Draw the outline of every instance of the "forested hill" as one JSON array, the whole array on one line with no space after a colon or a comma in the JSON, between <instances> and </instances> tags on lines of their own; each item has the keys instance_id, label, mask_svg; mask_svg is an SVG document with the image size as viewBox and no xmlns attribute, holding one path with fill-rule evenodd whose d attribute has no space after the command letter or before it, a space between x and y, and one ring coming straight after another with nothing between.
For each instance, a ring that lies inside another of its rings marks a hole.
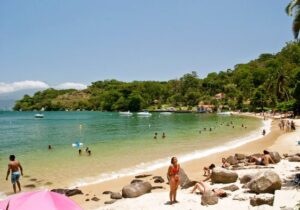
<instances>
[{"instance_id":1,"label":"forested hill","mask_svg":"<svg viewBox=\"0 0 300 210\"><path fill-rule=\"evenodd\" d=\"M251 110L274 109L286 111L287 110L296 110L300 103L300 42L292 42L287 44L278 54L262 54L255 60L253 60L246 64L238 64L232 69L208 74L206 78L202 79L198 78L196 71L184 75L180 78L164 82L152 81L141 81L125 82L114 80L96 81L86 89L81 91L73 90L62 90L48 89L43 91L37 92L32 96L25 95L22 99L16 102L13 110L40 110L43 108L46 110L96 110L109 111L126 110L137 111L145 108L154 109L170 106L173 107L186 107L189 109L196 106L201 102L203 104L210 104L215 106L224 105L233 109ZM220 93L224 93L220 99L215 96Z\"/></svg>"}]
</instances>

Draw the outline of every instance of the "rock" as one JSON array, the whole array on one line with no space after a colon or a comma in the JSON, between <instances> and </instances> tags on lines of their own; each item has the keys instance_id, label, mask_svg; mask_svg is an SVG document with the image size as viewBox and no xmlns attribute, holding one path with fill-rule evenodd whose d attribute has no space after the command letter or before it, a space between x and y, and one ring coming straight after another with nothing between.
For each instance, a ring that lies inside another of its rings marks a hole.
<instances>
[{"instance_id":1,"label":"rock","mask_svg":"<svg viewBox=\"0 0 300 210\"><path fill-rule=\"evenodd\" d=\"M256 195L252 197L250 197L250 204L253 206L258 206L266 204L272 206L273 206L274 199L274 195L270 194L259 194L261 195Z\"/></svg>"},{"instance_id":2,"label":"rock","mask_svg":"<svg viewBox=\"0 0 300 210\"><path fill-rule=\"evenodd\" d=\"M100 199L94 196L91 200L97 202L100 200Z\"/></svg>"},{"instance_id":3,"label":"rock","mask_svg":"<svg viewBox=\"0 0 300 210\"><path fill-rule=\"evenodd\" d=\"M243 176L239 178L241 184L244 184L249 182L254 178L255 174L247 174L243 175Z\"/></svg>"},{"instance_id":4,"label":"rock","mask_svg":"<svg viewBox=\"0 0 300 210\"><path fill-rule=\"evenodd\" d=\"M274 172L270 170L257 174L247 185L247 186L252 192L259 193L270 193L274 194L275 190L280 190L282 185L280 177Z\"/></svg>"},{"instance_id":5,"label":"rock","mask_svg":"<svg viewBox=\"0 0 300 210\"><path fill-rule=\"evenodd\" d=\"M163 183L166 181L160 176L156 176L154 179L154 183Z\"/></svg>"},{"instance_id":6,"label":"rock","mask_svg":"<svg viewBox=\"0 0 300 210\"><path fill-rule=\"evenodd\" d=\"M77 189L53 189L50 191L58 193L63 194L69 197L75 195L79 194L83 194L81 190Z\"/></svg>"},{"instance_id":7,"label":"rock","mask_svg":"<svg viewBox=\"0 0 300 210\"><path fill-rule=\"evenodd\" d=\"M71 190L67 190L65 193L65 195L69 197L72 196L80 194L83 194L81 190L77 189L69 189Z\"/></svg>"},{"instance_id":8,"label":"rock","mask_svg":"<svg viewBox=\"0 0 300 210\"><path fill-rule=\"evenodd\" d=\"M226 160L230 165L234 165L238 164L238 162L236 158L232 156L229 156Z\"/></svg>"},{"instance_id":9,"label":"rock","mask_svg":"<svg viewBox=\"0 0 300 210\"><path fill-rule=\"evenodd\" d=\"M54 183L50 182L46 182L45 185L52 185Z\"/></svg>"},{"instance_id":10,"label":"rock","mask_svg":"<svg viewBox=\"0 0 300 210\"><path fill-rule=\"evenodd\" d=\"M51 192L55 192L61 194L65 194L66 190L67 189L62 189L58 188L60 189L52 189Z\"/></svg>"},{"instance_id":11,"label":"rock","mask_svg":"<svg viewBox=\"0 0 300 210\"><path fill-rule=\"evenodd\" d=\"M271 157L274 161L276 163L280 162L281 158L278 152L270 152L270 155Z\"/></svg>"},{"instance_id":12,"label":"rock","mask_svg":"<svg viewBox=\"0 0 300 210\"><path fill-rule=\"evenodd\" d=\"M233 184L232 185L226 186L222 188L221 189L229 191L234 191L239 190L239 187Z\"/></svg>"},{"instance_id":13,"label":"rock","mask_svg":"<svg viewBox=\"0 0 300 210\"><path fill-rule=\"evenodd\" d=\"M239 161L242 160L246 159L246 155L242 154L236 153L234 157Z\"/></svg>"},{"instance_id":14,"label":"rock","mask_svg":"<svg viewBox=\"0 0 300 210\"><path fill-rule=\"evenodd\" d=\"M153 185L152 190L159 189L166 189L162 186L154 186Z\"/></svg>"},{"instance_id":15,"label":"rock","mask_svg":"<svg viewBox=\"0 0 300 210\"><path fill-rule=\"evenodd\" d=\"M101 194L111 194L113 192L111 191L105 191Z\"/></svg>"},{"instance_id":16,"label":"rock","mask_svg":"<svg viewBox=\"0 0 300 210\"><path fill-rule=\"evenodd\" d=\"M122 199L122 197L121 193L117 192L112 192L110 198L113 199Z\"/></svg>"},{"instance_id":17,"label":"rock","mask_svg":"<svg viewBox=\"0 0 300 210\"><path fill-rule=\"evenodd\" d=\"M189 184L191 181L188 177L184 170L181 168L180 169L179 173L180 181L180 185L181 187L189 185Z\"/></svg>"},{"instance_id":18,"label":"rock","mask_svg":"<svg viewBox=\"0 0 300 210\"><path fill-rule=\"evenodd\" d=\"M150 177L148 176L153 176L150 174L141 174L143 175L139 175L135 176L136 179Z\"/></svg>"},{"instance_id":19,"label":"rock","mask_svg":"<svg viewBox=\"0 0 300 210\"><path fill-rule=\"evenodd\" d=\"M292 156L294 157L290 157L289 156L288 161L293 162L300 162L300 157L298 156Z\"/></svg>"},{"instance_id":20,"label":"rock","mask_svg":"<svg viewBox=\"0 0 300 210\"><path fill-rule=\"evenodd\" d=\"M141 182L142 182L144 181L139 179L135 179L131 181L131 184Z\"/></svg>"},{"instance_id":21,"label":"rock","mask_svg":"<svg viewBox=\"0 0 300 210\"><path fill-rule=\"evenodd\" d=\"M194 186L197 182L198 184L198 181L191 181L187 183L183 186L182 185L182 189L187 189Z\"/></svg>"},{"instance_id":22,"label":"rock","mask_svg":"<svg viewBox=\"0 0 300 210\"><path fill-rule=\"evenodd\" d=\"M87 202L91 200L89 199L85 199L86 202L87 200Z\"/></svg>"},{"instance_id":23,"label":"rock","mask_svg":"<svg viewBox=\"0 0 300 210\"><path fill-rule=\"evenodd\" d=\"M116 202L116 200L112 200L108 201L105 201L104 204L112 204Z\"/></svg>"},{"instance_id":24,"label":"rock","mask_svg":"<svg viewBox=\"0 0 300 210\"><path fill-rule=\"evenodd\" d=\"M201 205L214 205L218 203L218 199L217 195L215 195L212 191L208 190L210 191L206 191L201 197Z\"/></svg>"},{"instance_id":25,"label":"rock","mask_svg":"<svg viewBox=\"0 0 300 210\"><path fill-rule=\"evenodd\" d=\"M123 186L122 192L122 196L125 198L132 198L140 196L146 193L147 193L151 192L152 187L150 183L148 182L138 182L140 183L135 183L128 185L124 187Z\"/></svg>"},{"instance_id":26,"label":"rock","mask_svg":"<svg viewBox=\"0 0 300 210\"><path fill-rule=\"evenodd\" d=\"M35 188L37 186L34 184L29 184L27 185L23 186L26 188Z\"/></svg>"},{"instance_id":27,"label":"rock","mask_svg":"<svg viewBox=\"0 0 300 210\"><path fill-rule=\"evenodd\" d=\"M238 178L238 174L234 171L233 171L226 169L218 167L217 167L212 170L211 179L213 183L231 183L236 182L237 178Z\"/></svg>"},{"instance_id":28,"label":"rock","mask_svg":"<svg viewBox=\"0 0 300 210\"><path fill-rule=\"evenodd\" d=\"M249 198L250 197L245 194L241 193L242 194L236 194L233 198L233 200L244 201L248 200Z\"/></svg>"}]
</instances>

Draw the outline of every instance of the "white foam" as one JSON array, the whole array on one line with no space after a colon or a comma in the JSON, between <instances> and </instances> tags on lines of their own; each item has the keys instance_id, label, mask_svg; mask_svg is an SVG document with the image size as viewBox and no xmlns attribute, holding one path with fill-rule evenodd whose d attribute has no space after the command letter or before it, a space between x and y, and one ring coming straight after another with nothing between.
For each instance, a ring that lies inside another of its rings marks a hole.
<instances>
[{"instance_id":1,"label":"white foam","mask_svg":"<svg viewBox=\"0 0 300 210\"><path fill-rule=\"evenodd\" d=\"M133 167L119 170L118 172L103 173L98 176L81 179L70 186L73 187L79 187L88 185L92 184L96 184L111 180L117 179L123 177L130 176L143 173L148 172L165 167L167 167L170 163L170 157L165 158L157 160L152 162L144 163L143 162ZM181 163L205 157L210 155L229 150L236 148L253 141L259 140L262 136L262 132L263 128L266 132L266 135L271 132L271 126L272 120L265 120L260 128L252 132L248 135L244 137L233 140L224 144L224 145L203 150L197 150L191 153L178 156L177 158L179 159Z\"/></svg>"}]
</instances>

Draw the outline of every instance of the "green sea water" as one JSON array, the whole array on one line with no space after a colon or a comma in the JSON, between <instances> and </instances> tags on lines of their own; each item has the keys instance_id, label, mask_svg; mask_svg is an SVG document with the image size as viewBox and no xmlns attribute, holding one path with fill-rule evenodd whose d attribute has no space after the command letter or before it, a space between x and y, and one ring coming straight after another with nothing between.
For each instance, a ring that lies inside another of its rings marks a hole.
<instances>
[{"instance_id":1,"label":"green sea water","mask_svg":"<svg viewBox=\"0 0 300 210\"><path fill-rule=\"evenodd\" d=\"M162 115L154 112L151 117L140 117L135 114L131 116L121 116L117 113L103 112L44 112L44 119L34 119L35 112L0 112L0 172L4 178L7 168L8 156L14 153L24 168L24 172L26 176L22 178L22 185L33 184L38 188L46 188L76 186L99 182L127 175L166 166L171 156L178 156L185 160L196 158L206 153L209 149L221 146L225 146L230 142L241 143L243 137L259 133L263 122L255 118L236 116L226 116L214 114L195 114L197 113ZM11 184L3 179L0 180L1 192L11 192ZM78 155L78 149L71 146L75 141L83 142L82 155ZM85 146L90 148L92 155L85 153ZM161 138L164 131L167 138ZM152 138L157 131L157 139ZM52 145L52 150L48 150L48 145Z\"/></svg>"}]
</instances>

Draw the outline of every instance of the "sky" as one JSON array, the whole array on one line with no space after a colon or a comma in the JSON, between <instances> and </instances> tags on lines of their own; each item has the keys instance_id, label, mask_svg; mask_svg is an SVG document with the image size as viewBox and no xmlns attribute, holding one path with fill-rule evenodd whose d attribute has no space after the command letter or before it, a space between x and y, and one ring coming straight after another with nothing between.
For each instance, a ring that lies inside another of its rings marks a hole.
<instances>
[{"instance_id":1,"label":"sky","mask_svg":"<svg viewBox=\"0 0 300 210\"><path fill-rule=\"evenodd\" d=\"M70 88L82 89L96 81L108 79L116 79L124 81L143 80L156 80L163 81L179 78L184 74L194 71L198 72L199 77L203 78L209 73L233 68L235 64L244 63L256 58L262 53L276 53L289 41L293 39L291 28L292 18L286 15L284 10L289 1L285 0L151 0L46 0L12 0L10 1L0 1L0 95L28 89L42 89L50 87L59 88Z\"/></svg>"}]
</instances>

